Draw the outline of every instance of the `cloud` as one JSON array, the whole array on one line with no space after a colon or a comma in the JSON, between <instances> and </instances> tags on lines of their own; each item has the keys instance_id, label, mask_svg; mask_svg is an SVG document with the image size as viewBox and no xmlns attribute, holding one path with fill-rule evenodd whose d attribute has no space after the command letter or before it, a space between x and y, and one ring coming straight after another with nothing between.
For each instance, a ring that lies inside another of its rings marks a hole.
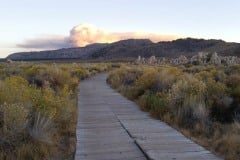
<instances>
[{"instance_id":1,"label":"cloud","mask_svg":"<svg viewBox=\"0 0 240 160\"><path fill-rule=\"evenodd\" d=\"M56 49L61 48L76 47L80 47L88 45L94 43L110 43L115 42L120 40L131 39L149 39L153 41L154 42L165 41L174 40L178 38L179 38L179 36L171 35L165 35L152 33L136 32L111 32L106 30L100 29L88 24L82 24L72 28L69 36L49 35L43 35L43 36L27 40L22 43L17 45L17 46L21 48L36 49Z\"/></svg>"}]
</instances>

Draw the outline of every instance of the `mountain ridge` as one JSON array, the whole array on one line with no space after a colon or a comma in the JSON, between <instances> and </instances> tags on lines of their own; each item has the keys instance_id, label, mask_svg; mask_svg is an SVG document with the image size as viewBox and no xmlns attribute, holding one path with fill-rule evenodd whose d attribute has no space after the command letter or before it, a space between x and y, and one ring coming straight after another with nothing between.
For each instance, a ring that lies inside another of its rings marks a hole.
<instances>
[{"instance_id":1,"label":"mountain ridge","mask_svg":"<svg viewBox=\"0 0 240 160\"><path fill-rule=\"evenodd\" d=\"M179 39L171 41L162 42L154 43L148 39L134 39L122 40L117 42L111 43L99 43L88 45L84 47L69 48L65 48L56 50L40 51L36 52L20 52L14 53L6 57L7 59L16 60L23 60L58 59L69 59L92 60L109 60L120 59L135 58L139 55L143 57L148 57L154 55L158 57L171 57L173 58L182 55L188 56L192 56L200 52L217 52L221 55L226 56L240 56L240 43L230 42L226 42L221 40L209 39L211 40L188 38L183 39Z\"/></svg>"}]
</instances>

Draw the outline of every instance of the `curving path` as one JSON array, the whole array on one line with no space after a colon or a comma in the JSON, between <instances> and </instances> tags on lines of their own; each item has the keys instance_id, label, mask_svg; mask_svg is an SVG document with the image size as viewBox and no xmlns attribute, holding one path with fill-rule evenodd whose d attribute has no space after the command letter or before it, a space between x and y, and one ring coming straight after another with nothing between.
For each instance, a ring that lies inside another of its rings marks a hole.
<instances>
[{"instance_id":1,"label":"curving path","mask_svg":"<svg viewBox=\"0 0 240 160\"><path fill-rule=\"evenodd\" d=\"M177 131L161 121L151 118L148 113L142 112L134 102L128 100L112 89L106 84L106 74L101 74L80 82L80 88L78 104L79 109L77 131L76 130L77 138L77 144L75 156L75 160L162 160L216 160L220 159L202 147L187 138Z\"/></svg>"}]
</instances>

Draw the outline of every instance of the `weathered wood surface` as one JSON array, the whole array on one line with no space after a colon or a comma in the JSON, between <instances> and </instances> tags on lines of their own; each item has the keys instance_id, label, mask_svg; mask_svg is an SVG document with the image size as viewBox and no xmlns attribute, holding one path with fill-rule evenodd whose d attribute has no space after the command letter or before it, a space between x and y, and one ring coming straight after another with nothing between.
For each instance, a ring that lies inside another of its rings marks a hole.
<instances>
[{"instance_id":1,"label":"weathered wood surface","mask_svg":"<svg viewBox=\"0 0 240 160\"><path fill-rule=\"evenodd\" d=\"M77 145L75 157L76 160L147 160L145 159L160 160L215 160L220 159L202 147L185 137L180 133L166 124L158 120L151 118L148 113L142 112L134 102L128 100L112 89L106 84L106 74L101 74L81 82L78 103L79 109L78 113L77 138Z\"/></svg>"}]
</instances>

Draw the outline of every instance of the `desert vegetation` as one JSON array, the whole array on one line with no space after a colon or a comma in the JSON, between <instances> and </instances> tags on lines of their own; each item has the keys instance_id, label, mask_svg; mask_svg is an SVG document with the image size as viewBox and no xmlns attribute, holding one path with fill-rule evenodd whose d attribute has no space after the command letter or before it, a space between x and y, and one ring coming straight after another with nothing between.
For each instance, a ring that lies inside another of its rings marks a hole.
<instances>
[{"instance_id":1,"label":"desert vegetation","mask_svg":"<svg viewBox=\"0 0 240 160\"><path fill-rule=\"evenodd\" d=\"M130 99L136 101L140 106L142 110L150 112L152 116L161 120L169 124L180 131L184 134L203 146L209 149L213 152L229 160L234 160L239 159L240 155L240 65L225 66L223 65L191 65L187 64L178 66L160 65L151 66L143 65L126 65L110 73L107 82L114 88Z\"/></svg>"},{"instance_id":2,"label":"desert vegetation","mask_svg":"<svg viewBox=\"0 0 240 160\"><path fill-rule=\"evenodd\" d=\"M26 159L30 160L47 159L73 159L75 149L76 137L75 133L77 120L77 94L79 81L94 74L108 70L111 66L111 64L58 64L46 63L42 64L38 63L25 63L15 62L13 63L1 63L0 66L0 146L0 159L6 160L19 159L17 160Z\"/></svg>"}]
</instances>

